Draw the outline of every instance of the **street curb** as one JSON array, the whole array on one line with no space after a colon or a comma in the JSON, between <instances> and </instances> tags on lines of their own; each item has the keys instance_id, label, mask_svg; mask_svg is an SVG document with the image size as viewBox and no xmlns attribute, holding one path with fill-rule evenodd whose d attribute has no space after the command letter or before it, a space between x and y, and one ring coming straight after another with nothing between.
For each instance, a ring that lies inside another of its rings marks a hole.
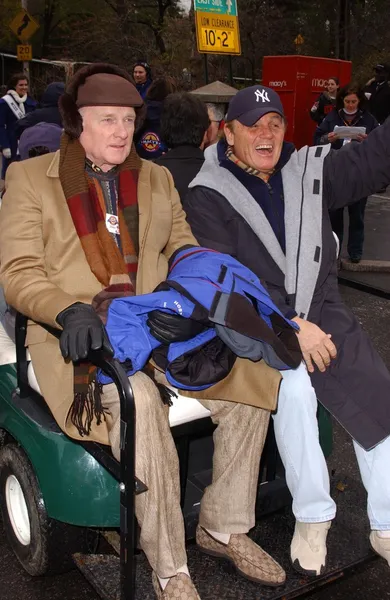
<instances>
[{"instance_id":1,"label":"street curb","mask_svg":"<svg viewBox=\"0 0 390 600\"><path fill-rule=\"evenodd\" d=\"M346 271L361 272L375 272L390 273L390 261L374 260L362 260L358 263L353 263L346 259L341 259L341 269Z\"/></svg>"}]
</instances>

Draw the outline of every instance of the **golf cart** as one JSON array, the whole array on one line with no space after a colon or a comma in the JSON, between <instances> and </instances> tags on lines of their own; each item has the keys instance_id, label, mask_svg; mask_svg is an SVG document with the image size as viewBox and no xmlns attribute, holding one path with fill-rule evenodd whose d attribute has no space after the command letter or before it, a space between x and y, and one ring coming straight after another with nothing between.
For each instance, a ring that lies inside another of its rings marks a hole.
<instances>
[{"instance_id":1,"label":"golf cart","mask_svg":"<svg viewBox=\"0 0 390 600\"><path fill-rule=\"evenodd\" d=\"M136 494L147 493L147 487L134 475L134 403L131 387L124 371L118 362L95 351L88 358L112 378L117 387L121 403L121 464L114 459L109 448L93 442L77 442L69 438L59 429L41 395L25 346L27 319L18 314L16 326L16 346L0 328L0 501L3 523L9 543L22 566L32 576L63 572L76 564L104 600L154 600L150 568L144 555L136 549L136 525L134 517L134 498ZM342 575L345 571L372 556L364 530L366 516L360 496L364 491L351 483L343 492L338 491L338 517L329 534L329 562L327 572L313 580L293 571L289 558L289 544L295 523L290 508L291 503L271 428L264 450L258 489L257 525L250 535L286 568L288 582L279 588L268 588L245 580L216 560L201 554L191 540L194 535L203 490L210 483L213 426L207 410L197 401L178 396L170 410L170 423L179 454L183 513L185 518L189 568L201 597L243 600L277 600L297 597ZM101 534L111 543L106 554L96 554L97 541ZM329 450L329 432L322 436L324 450ZM321 414L320 429L324 431L326 416Z\"/></svg>"}]
</instances>

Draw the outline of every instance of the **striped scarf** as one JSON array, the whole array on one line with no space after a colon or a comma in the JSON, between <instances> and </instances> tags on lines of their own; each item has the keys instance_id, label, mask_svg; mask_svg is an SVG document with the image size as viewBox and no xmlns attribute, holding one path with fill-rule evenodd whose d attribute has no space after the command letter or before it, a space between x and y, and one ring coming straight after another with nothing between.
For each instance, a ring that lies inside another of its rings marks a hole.
<instances>
[{"instance_id":1,"label":"striped scarf","mask_svg":"<svg viewBox=\"0 0 390 600\"><path fill-rule=\"evenodd\" d=\"M246 172L251 175L262 178L264 177L269 178L273 174L274 170L266 173L249 166L244 163L244 162L237 158L233 151L232 146L228 146L225 154L228 159L239 167Z\"/></svg>"},{"instance_id":2,"label":"striped scarf","mask_svg":"<svg viewBox=\"0 0 390 600\"><path fill-rule=\"evenodd\" d=\"M102 192L92 179L88 177L85 168L85 152L79 141L75 140L64 134L61 139L59 177L74 225L90 268L103 287L102 291L93 298L92 306L105 324L110 301L116 298L135 294L135 285L138 263L138 213L137 190L139 171L142 164L133 147L125 162L118 167L118 215L121 243L121 251L107 228L105 220L106 210ZM81 435L89 435L94 417L99 425L104 416L100 396L101 389L96 382L96 368L89 363L84 362L74 366L74 387L75 397L69 416Z\"/></svg>"}]
</instances>

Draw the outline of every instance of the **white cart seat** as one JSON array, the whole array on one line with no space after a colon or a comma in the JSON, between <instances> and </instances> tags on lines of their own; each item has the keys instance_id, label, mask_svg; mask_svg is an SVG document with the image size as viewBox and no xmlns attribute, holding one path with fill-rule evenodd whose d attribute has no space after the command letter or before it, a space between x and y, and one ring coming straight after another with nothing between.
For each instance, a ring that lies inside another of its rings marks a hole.
<instances>
[{"instance_id":1,"label":"white cart seat","mask_svg":"<svg viewBox=\"0 0 390 600\"><path fill-rule=\"evenodd\" d=\"M173 404L170 408L169 415L170 426L173 427L210 416L210 412L200 402L194 398L189 398L181 396L176 389L172 388L179 396L172 398ZM4 328L0 323L0 365L16 363L16 347L14 343L5 332ZM31 388L40 394L40 390L31 361L28 366L28 378Z\"/></svg>"}]
</instances>

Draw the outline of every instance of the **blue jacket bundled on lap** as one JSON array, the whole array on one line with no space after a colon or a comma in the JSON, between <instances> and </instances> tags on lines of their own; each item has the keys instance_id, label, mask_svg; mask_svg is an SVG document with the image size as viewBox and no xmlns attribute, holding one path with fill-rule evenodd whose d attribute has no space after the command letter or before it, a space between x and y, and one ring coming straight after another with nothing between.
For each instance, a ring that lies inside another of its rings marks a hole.
<instances>
[{"instance_id":1,"label":"blue jacket bundled on lap","mask_svg":"<svg viewBox=\"0 0 390 600\"><path fill-rule=\"evenodd\" d=\"M172 256L167 280L158 286L152 294L115 299L110 305L106 327L117 358L120 362L131 364L130 375L143 368L151 357L158 366L164 370L168 380L172 385L182 389L199 390L209 387L227 376L233 366L237 356L257 361L263 358L269 365L280 370L297 367L302 359L296 334L298 327L294 322L287 320L273 303L268 293L259 280L252 272L230 256L200 247L190 247L179 250ZM204 330L192 339L163 346L152 335L147 325L148 313L159 310L195 320L204 324ZM107 380L102 374L101 381L106 384Z\"/></svg>"}]
</instances>

